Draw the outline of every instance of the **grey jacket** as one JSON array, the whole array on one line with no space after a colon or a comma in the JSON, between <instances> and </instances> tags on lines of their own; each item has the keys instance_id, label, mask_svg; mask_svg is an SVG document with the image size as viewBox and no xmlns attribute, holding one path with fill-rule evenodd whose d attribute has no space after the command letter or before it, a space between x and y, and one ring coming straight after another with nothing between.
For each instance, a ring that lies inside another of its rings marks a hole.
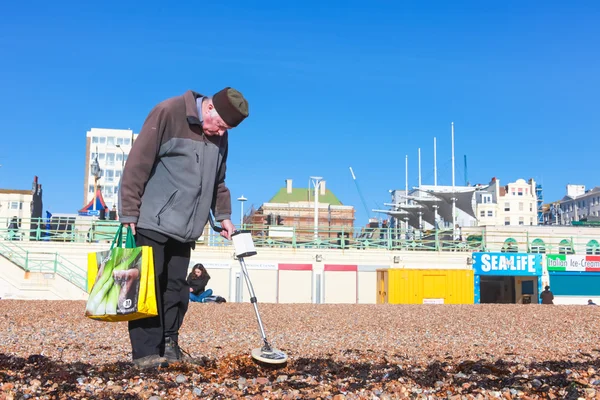
<instances>
[{"instance_id":1,"label":"grey jacket","mask_svg":"<svg viewBox=\"0 0 600 400\"><path fill-rule=\"evenodd\" d=\"M201 127L195 100L202 95L188 90L184 95L171 98L160 103L149 114L129 154L122 177L119 193L119 220L124 223L136 223L139 228L153 230L182 242L196 241L200 237L208 219L210 208L214 212L216 220L220 221L231 218L231 198L229 190L225 184L227 154L228 150L228 131L222 137L205 135Z\"/></svg>"}]
</instances>

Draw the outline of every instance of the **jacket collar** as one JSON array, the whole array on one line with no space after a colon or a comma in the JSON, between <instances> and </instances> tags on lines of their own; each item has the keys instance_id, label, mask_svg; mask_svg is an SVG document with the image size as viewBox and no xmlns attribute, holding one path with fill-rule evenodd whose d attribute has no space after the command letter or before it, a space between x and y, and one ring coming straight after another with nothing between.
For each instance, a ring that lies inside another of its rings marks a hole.
<instances>
[{"instance_id":1,"label":"jacket collar","mask_svg":"<svg viewBox=\"0 0 600 400\"><path fill-rule=\"evenodd\" d=\"M195 92L191 90L189 90L184 93L183 97L185 102L186 114L187 119L189 124L195 124L201 126L201 124L196 103L196 99L199 97L206 97L199 93Z\"/></svg>"}]
</instances>

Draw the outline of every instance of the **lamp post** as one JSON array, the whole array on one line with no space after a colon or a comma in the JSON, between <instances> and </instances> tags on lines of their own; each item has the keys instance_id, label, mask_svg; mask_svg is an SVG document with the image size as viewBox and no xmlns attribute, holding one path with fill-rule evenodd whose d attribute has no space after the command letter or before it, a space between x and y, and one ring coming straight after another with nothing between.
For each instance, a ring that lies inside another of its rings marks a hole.
<instances>
[{"instance_id":1,"label":"lamp post","mask_svg":"<svg viewBox=\"0 0 600 400\"><path fill-rule=\"evenodd\" d=\"M121 161L122 172L124 169L124 161L125 153L121 146L122 145L117 144L116 147L119 148L119 149L122 153L122 163Z\"/></svg>"},{"instance_id":2,"label":"lamp post","mask_svg":"<svg viewBox=\"0 0 600 400\"><path fill-rule=\"evenodd\" d=\"M314 187L315 192L314 203L314 239L317 240L318 238L318 206L319 202L318 200L319 192L319 188L321 181L324 178L315 176L311 176L310 179L312 179Z\"/></svg>"},{"instance_id":3,"label":"lamp post","mask_svg":"<svg viewBox=\"0 0 600 400\"><path fill-rule=\"evenodd\" d=\"M244 202L247 200L243 195L236 200L240 201L241 207L240 224L240 228L243 228L244 207Z\"/></svg>"},{"instance_id":4,"label":"lamp post","mask_svg":"<svg viewBox=\"0 0 600 400\"><path fill-rule=\"evenodd\" d=\"M91 165L91 173L94 178L94 194L93 207L94 215L95 215L97 199L97 189L98 183L97 185L98 180L100 177L102 172L98 161L97 150L96 152L96 156L94 160Z\"/></svg>"}]
</instances>

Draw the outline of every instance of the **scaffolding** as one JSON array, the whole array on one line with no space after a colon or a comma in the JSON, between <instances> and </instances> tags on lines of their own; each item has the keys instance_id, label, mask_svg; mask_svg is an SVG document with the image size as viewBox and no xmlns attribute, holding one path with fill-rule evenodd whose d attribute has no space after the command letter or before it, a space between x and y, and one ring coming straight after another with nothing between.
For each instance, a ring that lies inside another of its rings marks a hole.
<instances>
[{"instance_id":1,"label":"scaffolding","mask_svg":"<svg viewBox=\"0 0 600 400\"><path fill-rule=\"evenodd\" d=\"M543 194L542 185L538 183L537 183L535 188L536 192L537 205L537 209L538 225L543 225L544 223L543 201Z\"/></svg>"}]
</instances>

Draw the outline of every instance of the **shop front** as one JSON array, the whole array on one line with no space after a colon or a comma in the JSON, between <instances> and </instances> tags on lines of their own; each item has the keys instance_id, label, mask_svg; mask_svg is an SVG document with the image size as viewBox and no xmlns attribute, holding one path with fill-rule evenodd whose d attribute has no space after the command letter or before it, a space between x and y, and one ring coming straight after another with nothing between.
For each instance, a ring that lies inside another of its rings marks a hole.
<instances>
[{"instance_id":1,"label":"shop front","mask_svg":"<svg viewBox=\"0 0 600 400\"><path fill-rule=\"evenodd\" d=\"M556 255L548 254L546 258L550 286L555 298L554 299L554 304L565 304L582 305L586 304L590 300L600 305L600 256L596 255Z\"/></svg>"},{"instance_id":2,"label":"shop front","mask_svg":"<svg viewBox=\"0 0 600 400\"><path fill-rule=\"evenodd\" d=\"M473 253L474 289L474 303L520 303L524 304L531 303L539 303L539 295L542 290L542 279L543 267L541 254L516 253L484 253Z\"/></svg>"}]
</instances>

